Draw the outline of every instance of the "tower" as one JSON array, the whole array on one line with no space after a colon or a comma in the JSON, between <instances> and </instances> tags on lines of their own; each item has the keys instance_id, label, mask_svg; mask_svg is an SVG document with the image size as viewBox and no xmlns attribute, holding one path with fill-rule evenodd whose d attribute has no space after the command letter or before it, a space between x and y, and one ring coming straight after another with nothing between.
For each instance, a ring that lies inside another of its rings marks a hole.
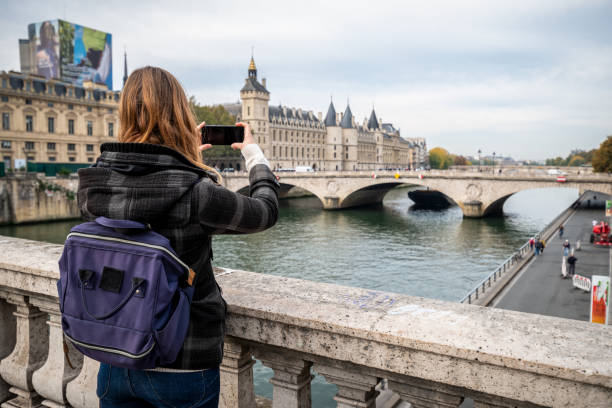
<instances>
[{"instance_id":1,"label":"tower","mask_svg":"<svg viewBox=\"0 0 612 408\"><path fill-rule=\"evenodd\" d=\"M337 171L342 170L342 130L337 121L337 115L332 101L331 100L324 123L326 127L326 136L325 153L324 157L325 161L325 170Z\"/></svg>"},{"instance_id":2,"label":"tower","mask_svg":"<svg viewBox=\"0 0 612 408\"><path fill-rule=\"evenodd\" d=\"M345 112L342 117L341 123L340 123L342 138L342 170L347 171L356 170L358 155L358 133L355 125L353 116L348 101L347 102L347 106Z\"/></svg>"},{"instance_id":3,"label":"tower","mask_svg":"<svg viewBox=\"0 0 612 408\"><path fill-rule=\"evenodd\" d=\"M242 120L250 124L255 139L264 151L264 154L269 155L270 146L269 129L269 104L270 94L265 85L265 79L263 79L263 84L257 81L257 69L252 55L248 70L248 75L245 80L245 84L240 92L240 96L242 103Z\"/></svg>"}]
</instances>

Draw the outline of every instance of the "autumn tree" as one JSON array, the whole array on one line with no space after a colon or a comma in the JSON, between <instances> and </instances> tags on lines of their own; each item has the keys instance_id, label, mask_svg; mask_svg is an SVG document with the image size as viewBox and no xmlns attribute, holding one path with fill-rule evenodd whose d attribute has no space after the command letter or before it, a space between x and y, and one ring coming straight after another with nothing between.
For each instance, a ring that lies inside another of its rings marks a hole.
<instances>
[{"instance_id":1,"label":"autumn tree","mask_svg":"<svg viewBox=\"0 0 612 408\"><path fill-rule=\"evenodd\" d=\"M453 158L446 149L440 147L436 147L429 151L429 164L432 169L446 169L453 164Z\"/></svg>"},{"instance_id":2,"label":"autumn tree","mask_svg":"<svg viewBox=\"0 0 612 408\"><path fill-rule=\"evenodd\" d=\"M593 156L592 164L594 172L612 172L612 136L608 136L600 145L599 149L596 150Z\"/></svg>"}]
</instances>

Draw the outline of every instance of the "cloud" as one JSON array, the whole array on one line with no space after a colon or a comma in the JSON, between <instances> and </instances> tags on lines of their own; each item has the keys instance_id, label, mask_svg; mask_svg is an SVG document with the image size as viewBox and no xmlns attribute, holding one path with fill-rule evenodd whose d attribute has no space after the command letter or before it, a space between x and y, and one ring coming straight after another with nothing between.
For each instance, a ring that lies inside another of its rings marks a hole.
<instances>
[{"instance_id":1,"label":"cloud","mask_svg":"<svg viewBox=\"0 0 612 408\"><path fill-rule=\"evenodd\" d=\"M129 66L160 65L177 75L189 93L206 103L235 101L244 79L253 44L260 77L267 76L272 102L325 112L333 94L337 110L344 110L346 98L350 98L352 110L359 118L369 115L373 102L379 115L400 127L404 136L426 136L430 146L441 145L453 152L467 154L479 148L506 152L516 157L537 158L566 154L574 147L594 148L612 129L612 24L612 5L607 1L475 1L317 1L304 2L268 1L256 3L248 1L182 1L164 2L111 0L103 3L52 0L24 3L10 0L0 20L0 69L19 69L17 39L26 37L28 23L65 16L70 21L113 33L115 87L121 87L123 46L127 46Z\"/></svg>"}]
</instances>

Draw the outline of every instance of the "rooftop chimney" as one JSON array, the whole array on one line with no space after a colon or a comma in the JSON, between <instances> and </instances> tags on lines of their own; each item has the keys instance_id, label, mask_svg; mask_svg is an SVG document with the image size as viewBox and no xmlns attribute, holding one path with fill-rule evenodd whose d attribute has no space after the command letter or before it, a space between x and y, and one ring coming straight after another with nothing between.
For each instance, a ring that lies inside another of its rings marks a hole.
<instances>
[{"instance_id":1,"label":"rooftop chimney","mask_svg":"<svg viewBox=\"0 0 612 408\"><path fill-rule=\"evenodd\" d=\"M264 88L267 88L266 83L266 78L262 78L262 84Z\"/></svg>"}]
</instances>

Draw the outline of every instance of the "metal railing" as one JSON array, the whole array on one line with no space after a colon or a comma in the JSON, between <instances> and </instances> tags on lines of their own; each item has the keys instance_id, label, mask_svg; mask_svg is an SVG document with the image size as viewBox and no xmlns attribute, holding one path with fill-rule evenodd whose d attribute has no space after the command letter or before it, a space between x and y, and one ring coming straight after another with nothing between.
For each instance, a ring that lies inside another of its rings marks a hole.
<instances>
[{"instance_id":1,"label":"metal railing","mask_svg":"<svg viewBox=\"0 0 612 408\"><path fill-rule=\"evenodd\" d=\"M531 253L529 245L529 241L527 241L498 267L481 281L467 294L459 302L471 304L473 300L477 300L494 284L507 272L511 270L516 265L523 260L524 256ZM565 221L575 209L576 204L580 201L582 196L569 207L547 224L536 236L542 237L547 241L558 227L560 223Z\"/></svg>"}]
</instances>

